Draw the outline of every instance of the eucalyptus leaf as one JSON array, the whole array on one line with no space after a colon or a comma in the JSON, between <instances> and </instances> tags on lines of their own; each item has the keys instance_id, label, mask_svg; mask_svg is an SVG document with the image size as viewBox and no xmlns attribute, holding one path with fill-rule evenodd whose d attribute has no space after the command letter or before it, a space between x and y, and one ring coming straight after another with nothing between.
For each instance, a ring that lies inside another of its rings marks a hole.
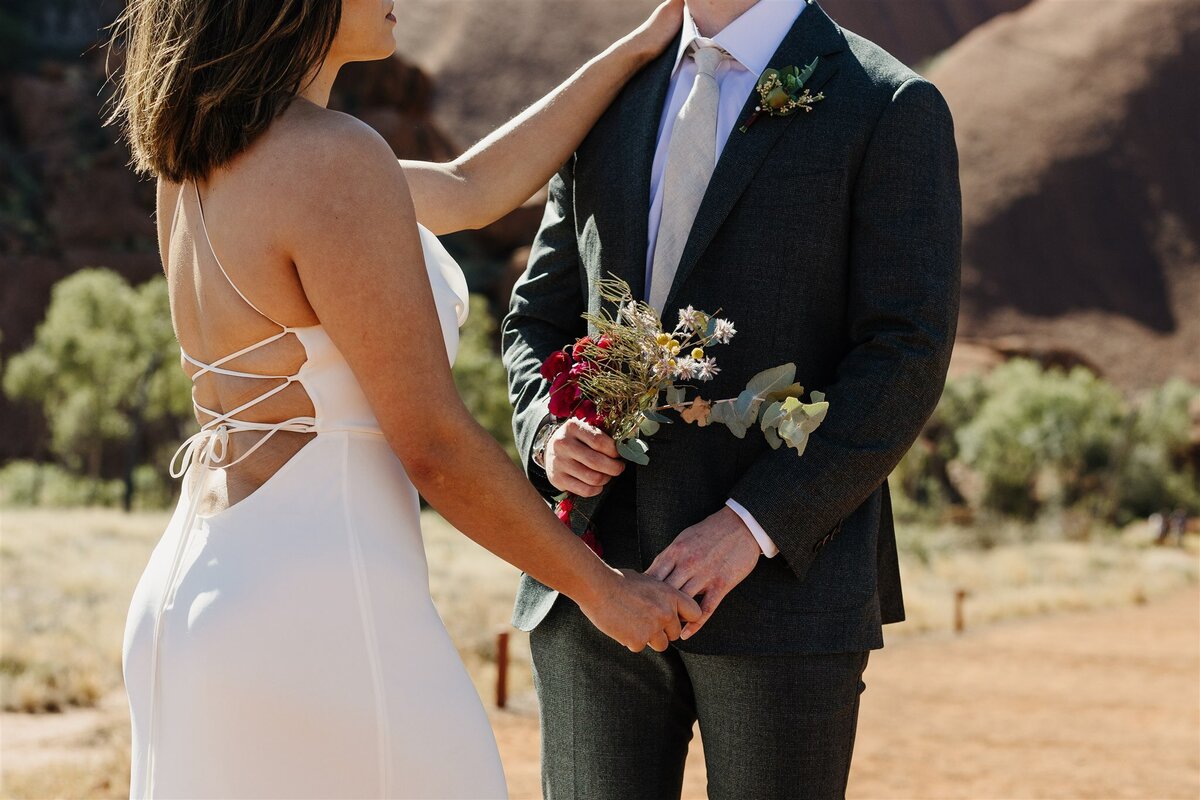
<instances>
[{"instance_id":1,"label":"eucalyptus leaf","mask_svg":"<svg viewBox=\"0 0 1200 800\"><path fill-rule=\"evenodd\" d=\"M801 425L795 420L789 417L780 422L779 429L779 436L791 447L795 448L799 454L802 454L806 446L808 438L808 433L802 429Z\"/></svg>"},{"instance_id":2,"label":"eucalyptus leaf","mask_svg":"<svg viewBox=\"0 0 1200 800\"><path fill-rule=\"evenodd\" d=\"M798 77L801 89L805 85L814 72L819 61L819 56L817 56L799 72Z\"/></svg>"},{"instance_id":3,"label":"eucalyptus leaf","mask_svg":"<svg viewBox=\"0 0 1200 800\"><path fill-rule=\"evenodd\" d=\"M794 383L781 389L767 393L766 398L769 401L779 400L781 401L789 397L802 397L804 393L804 388L802 384L797 383Z\"/></svg>"},{"instance_id":4,"label":"eucalyptus leaf","mask_svg":"<svg viewBox=\"0 0 1200 800\"><path fill-rule=\"evenodd\" d=\"M685 391L681 388L672 385L665 390L665 397L667 405L678 405L685 402Z\"/></svg>"},{"instance_id":5,"label":"eucalyptus leaf","mask_svg":"<svg viewBox=\"0 0 1200 800\"><path fill-rule=\"evenodd\" d=\"M783 443L781 439L778 435L774 427L766 427L763 432L767 443L774 449L779 449Z\"/></svg>"},{"instance_id":6,"label":"eucalyptus leaf","mask_svg":"<svg viewBox=\"0 0 1200 800\"><path fill-rule=\"evenodd\" d=\"M759 395L764 395L790 385L794 380L796 368L794 363L788 363L765 370L755 375L747 384L747 390Z\"/></svg>"},{"instance_id":7,"label":"eucalyptus leaf","mask_svg":"<svg viewBox=\"0 0 1200 800\"><path fill-rule=\"evenodd\" d=\"M777 426L784 415L782 409L782 402L776 401L764 406L760 421L760 426L764 432L772 431L773 428Z\"/></svg>"},{"instance_id":8,"label":"eucalyptus leaf","mask_svg":"<svg viewBox=\"0 0 1200 800\"><path fill-rule=\"evenodd\" d=\"M803 409L806 415L812 419L818 424L824 420L829 410L829 404L826 400L814 403L804 405Z\"/></svg>"},{"instance_id":9,"label":"eucalyptus leaf","mask_svg":"<svg viewBox=\"0 0 1200 800\"><path fill-rule=\"evenodd\" d=\"M660 428L660 423L653 419L646 417L641 421L639 428L641 434L648 436L653 436Z\"/></svg>"},{"instance_id":10,"label":"eucalyptus leaf","mask_svg":"<svg viewBox=\"0 0 1200 800\"><path fill-rule=\"evenodd\" d=\"M732 403L719 403L713 405L710 421L726 425L732 434L738 438L744 438L747 431L747 426L736 413Z\"/></svg>"},{"instance_id":11,"label":"eucalyptus leaf","mask_svg":"<svg viewBox=\"0 0 1200 800\"><path fill-rule=\"evenodd\" d=\"M617 442L617 448L620 455L627 460L636 464L643 465L649 464L648 451L649 449L647 444L641 440L636 438Z\"/></svg>"},{"instance_id":12,"label":"eucalyptus leaf","mask_svg":"<svg viewBox=\"0 0 1200 800\"><path fill-rule=\"evenodd\" d=\"M652 409L648 409L643 412L646 419L651 420L660 424L670 424L671 420L662 414Z\"/></svg>"},{"instance_id":13,"label":"eucalyptus leaf","mask_svg":"<svg viewBox=\"0 0 1200 800\"><path fill-rule=\"evenodd\" d=\"M815 390L810 393L811 398L814 403L819 403L824 401L826 396L823 392L817 391Z\"/></svg>"},{"instance_id":14,"label":"eucalyptus leaf","mask_svg":"<svg viewBox=\"0 0 1200 800\"><path fill-rule=\"evenodd\" d=\"M760 399L757 393L747 389L740 393L734 405L735 413L739 418L745 420L749 415L751 422L756 414Z\"/></svg>"}]
</instances>

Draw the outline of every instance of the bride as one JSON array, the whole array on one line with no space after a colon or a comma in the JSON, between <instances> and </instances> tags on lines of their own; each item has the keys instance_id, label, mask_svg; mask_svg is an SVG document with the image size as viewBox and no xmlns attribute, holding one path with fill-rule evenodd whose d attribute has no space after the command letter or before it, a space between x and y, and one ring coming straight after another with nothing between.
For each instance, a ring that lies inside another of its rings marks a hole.
<instances>
[{"instance_id":1,"label":"bride","mask_svg":"<svg viewBox=\"0 0 1200 800\"><path fill-rule=\"evenodd\" d=\"M173 319L202 429L182 445L171 468L184 478L179 504L134 593L124 639L124 669L133 722L132 797L497 797L506 794L503 773L485 712L430 600L419 518L418 491L465 535L575 600L598 628L633 650L664 649L700 611L692 600L658 581L608 568L558 521L516 467L465 410L449 373L468 300L463 275L434 235L487 225L527 199L564 163L625 82L671 41L680 25L682 0L666 1L643 25L592 60L552 93L451 164L397 162L384 141L361 121L325 108L336 74L347 61L387 58L393 52L393 0L189 0L131 0L114 39L126 56L114 118L123 126L139 171L157 176L158 232Z\"/></svg>"}]
</instances>

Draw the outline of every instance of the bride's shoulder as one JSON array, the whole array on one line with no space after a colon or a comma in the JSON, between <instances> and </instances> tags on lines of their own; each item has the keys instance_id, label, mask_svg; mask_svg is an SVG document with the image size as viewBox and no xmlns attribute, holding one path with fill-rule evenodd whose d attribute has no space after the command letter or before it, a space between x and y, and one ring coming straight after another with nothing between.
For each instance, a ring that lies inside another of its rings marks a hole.
<instances>
[{"instance_id":1,"label":"bride's shoulder","mask_svg":"<svg viewBox=\"0 0 1200 800\"><path fill-rule=\"evenodd\" d=\"M305 196L330 200L336 197L344 203L348 194L360 195L367 201L384 187L407 194L407 183L397 158L383 137L367 124L350 115L321 107L305 101L297 101L273 124L267 145L271 162L283 188L295 197Z\"/></svg>"}]
</instances>

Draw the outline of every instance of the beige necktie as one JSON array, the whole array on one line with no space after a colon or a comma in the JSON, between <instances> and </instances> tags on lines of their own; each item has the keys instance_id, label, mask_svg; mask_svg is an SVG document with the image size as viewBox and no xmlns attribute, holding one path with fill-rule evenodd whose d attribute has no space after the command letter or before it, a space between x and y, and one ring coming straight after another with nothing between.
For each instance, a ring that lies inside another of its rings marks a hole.
<instances>
[{"instance_id":1,"label":"beige necktie","mask_svg":"<svg viewBox=\"0 0 1200 800\"><path fill-rule=\"evenodd\" d=\"M714 74L726 53L715 45L700 46L693 45L692 56L697 64L697 73L691 90L675 120L668 148L667 159L663 177L664 186L661 216L651 269L650 304L662 313L694 221L716 164L716 128L719 100L719 88Z\"/></svg>"}]
</instances>

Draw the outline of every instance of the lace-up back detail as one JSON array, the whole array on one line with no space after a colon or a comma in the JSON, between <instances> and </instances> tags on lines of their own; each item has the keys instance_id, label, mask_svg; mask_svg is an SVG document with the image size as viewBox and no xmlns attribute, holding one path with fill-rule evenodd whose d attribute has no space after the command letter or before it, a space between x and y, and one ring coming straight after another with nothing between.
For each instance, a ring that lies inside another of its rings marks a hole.
<instances>
[{"instance_id":1,"label":"lace-up back detail","mask_svg":"<svg viewBox=\"0 0 1200 800\"><path fill-rule=\"evenodd\" d=\"M193 405L198 415L204 418L199 431L181 445L171 463L171 476L179 478L192 466L230 468L243 461L257 451L279 432L316 433L318 426L315 414L296 416L276 422L263 422L244 419L239 416L280 393L300 380L300 376L308 362L308 356L292 374L266 374L234 369L227 365L303 329L286 326L272 318L251 301L231 277L212 246L207 229L198 184L191 182L196 202L199 237L193 236L198 249L201 237L223 278L249 308L281 329L277 332L209 363L194 357L181 347L181 354L186 361L198 368L191 376ZM270 384L251 399L223 412L206 406L197 399L197 383L208 374L261 381ZM255 443L235 459L227 461L230 433L238 431L256 431L262 434ZM187 183L180 190L176 213L177 218Z\"/></svg>"},{"instance_id":2,"label":"lace-up back detail","mask_svg":"<svg viewBox=\"0 0 1200 800\"><path fill-rule=\"evenodd\" d=\"M194 478L186 481L191 492L191 506L196 507L207 488L207 475L216 469L227 470L246 460L280 433L316 435L333 432L382 435L377 420L350 367L320 324L298 327L284 325L267 314L248 298L226 269L211 242L198 186L190 181L197 211L193 234L197 270L202 262L200 255L206 249L222 278L248 308L278 328L277 332L208 362L181 348L183 359L197 368L191 376L193 404L200 420L200 430L181 444L171 462L171 475L178 478L192 471ZM459 326L465 321L468 309L468 290L461 269L432 233L418 225L426 265L450 362L457 352ZM304 359L292 372L271 369L255 373L239 367L244 358L292 335L304 349ZM197 384L211 375L264 384L262 391L254 391L247 399L233 391L238 401L226 412L198 400ZM311 405L312 412L276 421L260 421L267 409L254 409L298 384ZM231 433L259 432L259 439L233 459L230 447ZM307 441L285 455L250 493L256 494L307 445ZM188 184L182 185L175 211L174 229ZM209 305L219 302L208 296ZM229 507L246 501L244 497Z\"/></svg>"},{"instance_id":3,"label":"lace-up back detail","mask_svg":"<svg viewBox=\"0 0 1200 800\"><path fill-rule=\"evenodd\" d=\"M206 249L222 278L248 308L279 328L276 332L209 362L199 358L181 346L182 358L197 369L191 374L193 403L201 428L181 444L170 463L171 476L178 478L193 473L185 482L190 496L188 520L194 522L203 495L209 491L208 475L216 469L226 471L247 460L280 433L308 434L297 448L279 448L278 463L272 464L258 480L248 481L253 495L262 489L318 433L337 431L381 435L378 423L349 367L321 325L294 327L278 322L250 300L227 271L210 240L198 185L189 181L195 199L196 215L193 234L197 269L200 269L202 251ZM269 370L256 373L238 368L246 357L291 336L295 338L304 349L304 358L294 371ZM247 399L241 397L229 411L211 407L197 398L200 382L215 375L264 385ZM255 409L294 385L299 385L313 411L274 421L263 421L267 409ZM231 434L258 433L258 439L232 459ZM175 211L176 221L189 185L182 185ZM246 500L249 494L236 501L226 496L227 510Z\"/></svg>"}]
</instances>

